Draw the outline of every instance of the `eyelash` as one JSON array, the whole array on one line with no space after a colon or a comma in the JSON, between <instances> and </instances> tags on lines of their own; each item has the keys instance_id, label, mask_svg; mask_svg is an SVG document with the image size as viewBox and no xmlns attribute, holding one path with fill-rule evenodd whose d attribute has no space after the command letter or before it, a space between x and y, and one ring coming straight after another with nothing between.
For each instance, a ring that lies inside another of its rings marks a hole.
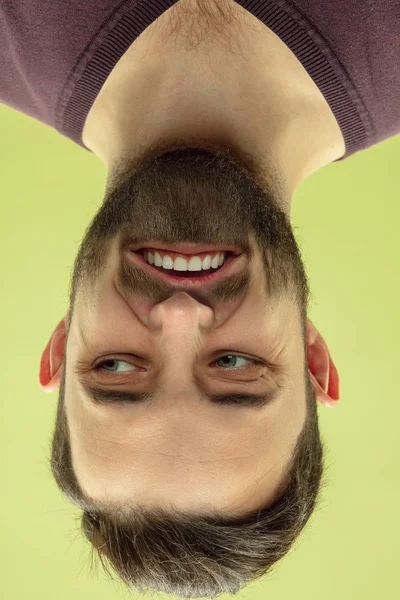
<instances>
[{"instance_id":1,"label":"eyelash","mask_svg":"<svg viewBox=\"0 0 400 600\"><path fill-rule=\"evenodd\" d=\"M258 366L265 366L262 361L245 356L237 354L226 354L228 355L223 355L215 360L214 363L217 362L223 358L229 357L242 358L246 359L252 363L253 367ZM133 364L126 360L116 357L109 357L111 358L104 359L95 365L94 370L102 370L101 367L105 362L114 361L126 362L128 364ZM228 368L218 367L224 370L230 371L234 371L245 370L247 367L237 368Z\"/></svg>"}]
</instances>

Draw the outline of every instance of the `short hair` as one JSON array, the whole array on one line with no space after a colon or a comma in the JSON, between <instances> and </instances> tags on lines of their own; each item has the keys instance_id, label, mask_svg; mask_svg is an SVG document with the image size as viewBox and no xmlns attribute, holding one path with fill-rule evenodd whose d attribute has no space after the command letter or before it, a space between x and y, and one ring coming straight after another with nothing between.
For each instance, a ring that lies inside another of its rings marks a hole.
<instances>
[{"instance_id":1,"label":"short hair","mask_svg":"<svg viewBox=\"0 0 400 600\"><path fill-rule=\"evenodd\" d=\"M274 500L267 505L238 518L227 518L223 513L189 514L181 511L158 508L135 507L127 504L107 504L88 499L79 484L72 465L70 438L64 400L66 361L64 363L59 393L56 421L51 450L51 469L57 485L65 496L83 511L81 519L81 530L92 546L92 565L95 555L99 558L105 572L112 579L111 568L129 588L142 593L152 590L176 595L184 598L205 597L213 598L222 592L236 593L243 585L264 575L287 553L309 519L316 505L322 477L324 448L319 432L316 396L309 376L305 341L303 337L305 353L304 366L306 404L306 416L303 428L293 448L291 458L284 481Z\"/></svg>"}]
</instances>

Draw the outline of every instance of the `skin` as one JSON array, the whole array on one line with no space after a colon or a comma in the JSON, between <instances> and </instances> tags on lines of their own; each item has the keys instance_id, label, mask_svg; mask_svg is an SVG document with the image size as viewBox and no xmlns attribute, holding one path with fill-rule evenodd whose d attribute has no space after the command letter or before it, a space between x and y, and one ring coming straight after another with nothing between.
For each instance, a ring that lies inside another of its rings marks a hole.
<instances>
[{"instance_id":1,"label":"skin","mask_svg":"<svg viewBox=\"0 0 400 600\"><path fill-rule=\"evenodd\" d=\"M175 4L141 34L113 69L87 116L83 136L84 143L108 166L106 197L86 233L74 265L69 309L52 334L41 359L40 384L47 393L59 388L66 360L65 394L74 468L83 490L90 498L136 505L171 506L187 511L217 510L235 516L265 505L277 494L305 419L304 345L301 325L302 287L305 283L304 267L290 225L291 199L297 185L313 172L345 154L344 139L331 109L305 69L280 39L260 21L231 0L218 3L223 14L210 2L211 19L199 9L200 4L192 0ZM177 291L139 266L127 261L126 241L134 243L200 243L243 248L239 271L207 290ZM338 401L339 377L326 343L311 321L306 319L306 345L309 374L318 402L333 407ZM208 393L259 393L275 386L278 372L284 374L284 385L274 403L259 410L243 406L218 406L198 397L202 388ZM107 389L157 393L153 404L96 405L83 393L82 382ZM185 174L191 175L189 200L181 195L179 183ZM275 371L251 364L251 357L275 364ZM101 360L115 359L95 372L92 367ZM200 182L194 172L205 177Z\"/></svg>"}]
</instances>

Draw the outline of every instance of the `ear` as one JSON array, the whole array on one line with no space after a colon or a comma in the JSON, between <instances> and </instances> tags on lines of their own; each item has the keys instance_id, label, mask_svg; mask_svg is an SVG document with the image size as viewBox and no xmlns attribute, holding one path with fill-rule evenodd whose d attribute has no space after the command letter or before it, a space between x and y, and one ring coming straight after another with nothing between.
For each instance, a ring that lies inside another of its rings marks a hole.
<instances>
[{"instance_id":1,"label":"ear","mask_svg":"<svg viewBox=\"0 0 400 600\"><path fill-rule=\"evenodd\" d=\"M310 376L311 381L316 394L317 400L326 406L331 407L335 406L339 400L339 378L337 370L330 355L326 342L310 320L308 318L306 330L307 336L307 357Z\"/></svg>"},{"instance_id":2,"label":"ear","mask_svg":"<svg viewBox=\"0 0 400 600\"><path fill-rule=\"evenodd\" d=\"M46 392L51 392L60 386L62 366L63 365L65 349L65 340L67 335L69 320L69 311L66 316L61 320L52 334L48 343L41 357L39 379L42 390Z\"/></svg>"}]
</instances>

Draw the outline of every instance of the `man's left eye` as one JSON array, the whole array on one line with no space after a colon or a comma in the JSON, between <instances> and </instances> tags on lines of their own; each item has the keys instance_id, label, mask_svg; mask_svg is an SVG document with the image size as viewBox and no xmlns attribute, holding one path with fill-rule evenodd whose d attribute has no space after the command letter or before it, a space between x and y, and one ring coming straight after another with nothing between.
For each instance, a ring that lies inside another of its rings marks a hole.
<instances>
[{"instance_id":1,"label":"man's left eye","mask_svg":"<svg viewBox=\"0 0 400 600\"><path fill-rule=\"evenodd\" d=\"M107 370L102 367L102 365L106 365L108 362L109 366L114 363L123 363L132 367L138 368L133 365L133 364L123 360L119 359L108 359L102 361L95 366L95 370Z\"/></svg>"}]
</instances>

